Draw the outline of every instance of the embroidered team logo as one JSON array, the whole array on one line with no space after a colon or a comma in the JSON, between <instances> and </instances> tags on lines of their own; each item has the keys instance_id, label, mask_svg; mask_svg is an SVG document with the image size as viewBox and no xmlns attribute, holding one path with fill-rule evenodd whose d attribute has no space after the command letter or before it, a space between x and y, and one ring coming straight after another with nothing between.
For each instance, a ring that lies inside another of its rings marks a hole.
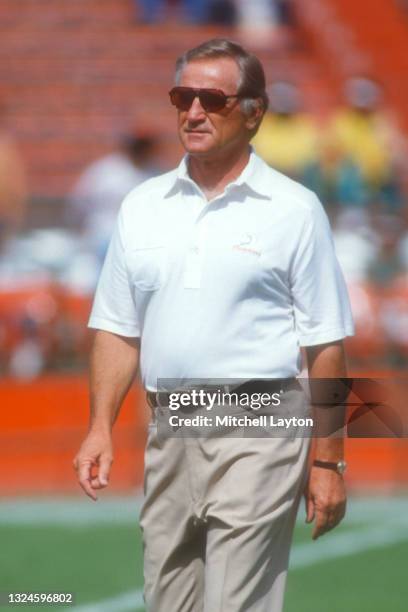
<instances>
[{"instance_id":1,"label":"embroidered team logo","mask_svg":"<svg viewBox=\"0 0 408 612\"><path fill-rule=\"evenodd\" d=\"M258 257L261 255L261 251L257 248L256 239L251 233L245 232L241 238L232 248L235 250L253 255Z\"/></svg>"}]
</instances>

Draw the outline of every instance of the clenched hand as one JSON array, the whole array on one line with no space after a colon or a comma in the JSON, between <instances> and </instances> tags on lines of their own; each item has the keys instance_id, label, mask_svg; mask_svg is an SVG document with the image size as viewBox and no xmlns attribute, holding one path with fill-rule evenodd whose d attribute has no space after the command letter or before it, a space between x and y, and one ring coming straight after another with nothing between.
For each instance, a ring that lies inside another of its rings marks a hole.
<instances>
[{"instance_id":1,"label":"clenched hand","mask_svg":"<svg viewBox=\"0 0 408 612\"><path fill-rule=\"evenodd\" d=\"M95 501L97 500L96 490L104 488L108 485L110 471L113 460L112 438L110 433L97 430L91 430L83 442L78 453L73 462L74 468L77 472L78 480L80 485L86 494Z\"/></svg>"}]
</instances>

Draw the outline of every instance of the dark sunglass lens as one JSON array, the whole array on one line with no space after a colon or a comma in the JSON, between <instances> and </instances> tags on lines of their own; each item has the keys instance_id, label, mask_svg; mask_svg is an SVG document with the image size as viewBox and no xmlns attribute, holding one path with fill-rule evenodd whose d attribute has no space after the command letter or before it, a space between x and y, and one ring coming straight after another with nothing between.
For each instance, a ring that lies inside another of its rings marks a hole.
<instances>
[{"instance_id":1,"label":"dark sunglass lens","mask_svg":"<svg viewBox=\"0 0 408 612\"><path fill-rule=\"evenodd\" d=\"M199 96L200 102L204 109L210 112L218 111L225 107L226 101L226 97L221 93L202 91Z\"/></svg>"},{"instance_id":2,"label":"dark sunglass lens","mask_svg":"<svg viewBox=\"0 0 408 612\"><path fill-rule=\"evenodd\" d=\"M181 110L189 110L193 102L195 95L195 91L191 90L192 91L175 89L170 92L170 96L172 104Z\"/></svg>"},{"instance_id":3,"label":"dark sunglass lens","mask_svg":"<svg viewBox=\"0 0 408 612\"><path fill-rule=\"evenodd\" d=\"M171 103L180 110L186 111L190 109L198 92L200 102L205 111L212 112L216 112L224 108L228 98L221 92L203 89L198 91L190 88L175 87L170 92Z\"/></svg>"}]
</instances>

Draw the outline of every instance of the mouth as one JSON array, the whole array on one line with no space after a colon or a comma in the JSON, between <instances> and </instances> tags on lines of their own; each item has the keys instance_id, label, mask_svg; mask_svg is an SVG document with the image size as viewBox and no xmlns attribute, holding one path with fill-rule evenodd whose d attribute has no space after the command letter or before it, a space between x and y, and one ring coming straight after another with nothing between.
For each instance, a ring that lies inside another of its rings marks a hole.
<instances>
[{"instance_id":1,"label":"mouth","mask_svg":"<svg viewBox=\"0 0 408 612\"><path fill-rule=\"evenodd\" d=\"M191 130L185 132L185 138L191 141L201 141L207 140L209 136L210 138L210 133L206 131L197 131Z\"/></svg>"}]
</instances>

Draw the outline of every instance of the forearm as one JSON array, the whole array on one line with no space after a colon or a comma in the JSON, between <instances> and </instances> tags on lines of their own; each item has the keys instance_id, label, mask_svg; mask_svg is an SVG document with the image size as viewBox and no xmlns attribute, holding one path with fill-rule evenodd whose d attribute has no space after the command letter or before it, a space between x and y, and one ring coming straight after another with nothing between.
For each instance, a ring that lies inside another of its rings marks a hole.
<instances>
[{"instance_id":1,"label":"forearm","mask_svg":"<svg viewBox=\"0 0 408 612\"><path fill-rule=\"evenodd\" d=\"M336 462L344 458L344 441L342 433L339 437L323 437L324 431L329 435L344 425L344 407L332 405L329 403L327 407L320 407L314 406L315 424L316 436L313 443L312 454L313 458L323 461ZM317 347L308 347L307 352L310 379L322 379L326 378L335 379L345 378L347 375L346 361L342 342L337 342L329 345ZM329 386L321 395L324 395L329 390ZM337 386L333 381L333 388Z\"/></svg>"},{"instance_id":2,"label":"forearm","mask_svg":"<svg viewBox=\"0 0 408 612\"><path fill-rule=\"evenodd\" d=\"M139 353L139 344L137 338L125 338L105 331L96 331L90 359L90 429L110 432L119 413L123 401L134 379L137 369Z\"/></svg>"},{"instance_id":3,"label":"forearm","mask_svg":"<svg viewBox=\"0 0 408 612\"><path fill-rule=\"evenodd\" d=\"M342 398L344 387L339 379L345 378L347 374L345 356L342 341L318 346L307 348L308 367L313 407L315 423L315 434L311 456L312 460L332 463L336 464L343 459L343 436L341 431L339 437L333 437L334 433L344 426L344 408ZM307 522L314 522L312 537L316 539L336 526L344 518L346 507L346 492L343 477L338 471L314 463L310 470L309 477L305 492L307 515ZM314 384L313 379L335 379L324 385L319 380ZM336 399L337 404L332 400Z\"/></svg>"}]
</instances>

